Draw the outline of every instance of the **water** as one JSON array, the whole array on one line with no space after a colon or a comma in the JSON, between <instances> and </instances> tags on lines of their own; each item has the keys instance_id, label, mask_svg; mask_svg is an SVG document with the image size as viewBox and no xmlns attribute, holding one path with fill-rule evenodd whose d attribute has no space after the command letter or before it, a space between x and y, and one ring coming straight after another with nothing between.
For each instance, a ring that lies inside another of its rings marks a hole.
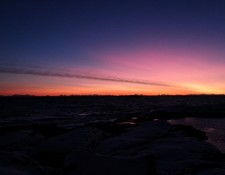
<instances>
[{"instance_id":1,"label":"water","mask_svg":"<svg viewBox=\"0 0 225 175\"><path fill-rule=\"evenodd\" d=\"M190 125L205 132L207 133L208 138L207 142L211 143L224 153L225 153L225 119L223 118L196 118L186 117L188 118L180 119L172 119L168 120L169 123L174 124L179 124Z\"/></svg>"}]
</instances>

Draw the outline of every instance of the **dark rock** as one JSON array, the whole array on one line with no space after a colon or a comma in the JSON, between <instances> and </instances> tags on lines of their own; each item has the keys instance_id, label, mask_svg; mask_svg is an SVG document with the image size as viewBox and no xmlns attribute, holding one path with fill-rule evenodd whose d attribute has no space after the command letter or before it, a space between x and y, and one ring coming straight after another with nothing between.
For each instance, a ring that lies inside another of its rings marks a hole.
<instances>
[{"instance_id":1,"label":"dark rock","mask_svg":"<svg viewBox=\"0 0 225 175\"><path fill-rule=\"evenodd\" d=\"M183 136L192 137L198 138L200 140L206 140L209 138L206 135L206 133L202 131L196 129L189 125L174 125L175 132L177 131L181 131Z\"/></svg>"},{"instance_id":2,"label":"dark rock","mask_svg":"<svg viewBox=\"0 0 225 175\"><path fill-rule=\"evenodd\" d=\"M56 136L60 134L62 134L66 132L68 132L68 130L64 128L54 125L50 124L35 124L31 126L30 125L30 129L34 132L33 133L37 132L35 133L39 133L46 137L51 137Z\"/></svg>"},{"instance_id":3,"label":"dark rock","mask_svg":"<svg viewBox=\"0 0 225 175\"><path fill-rule=\"evenodd\" d=\"M110 122L104 123L106 122L101 122L97 123L90 123L86 125L89 126L100 129L103 131L113 135L117 135L122 133L123 132L128 128L132 127L132 125L128 123L122 123Z\"/></svg>"},{"instance_id":4,"label":"dark rock","mask_svg":"<svg viewBox=\"0 0 225 175\"><path fill-rule=\"evenodd\" d=\"M155 139L163 137L167 137L166 136L171 128L171 125L166 122L162 121L151 121L153 122L148 122L144 124L130 129L126 132L117 137L113 137L106 140L99 145L96 149L98 153L109 155L116 155L121 156L125 155L128 156L137 155L140 150L146 143L150 143L154 141Z\"/></svg>"},{"instance_id":5,"label":"dark rock","mask_svg":"<svg viewBox=\"0 0 225 175\"><path fill-rule=\"evenodd\" d=\"M44 155L51 155L50 161L54 156L53 155L60 157L70 152L74 149L92 149L100 142L105 138L105 133L100 130L94 128L86 127L82 127L66 133L53 137L50 138L42 142L36 146L31 149L29 154L35 157L40 157L40 161L41 160L46 156ZM58 160L57 162L56 160L56 166L57 164Z\"/></svg>"},{"instance_id":6,"label":"dark rock","mask_svg":"<svg viewBox=\"0 0 225 175\"><path fill-rule=\"evenodd\" d=\"M96 155L96 154L84 151L75 151L68 155L65 160L63 172L64 175L91 175L95 174L102 175L115 175L119 174L128 175L146 175L153 174L155 169L151 169L151 167L149 164L150 161L146 159L140 159L142 158L136 159L124 159L105 156Z\"/></svg>"},{"instance_id":7,"label":"dark rock","mask_svg":"<svg viewBox=\"0 0 225 175\"><path fill-rule=\"evenodd\" d=\"M19 131L15 132L5 132L0 135L0 141L1 139L0 146L1 150L13 151L13 150L17 151L22 149L22 150L39 142L41 138L35 137L31 137L30 135L23 131Z\"/></svg>"},{"instance_id":8,"label":"dark rock","mask_svg":"<svg viewBox=\"0 0 225 175\"><path fill-rule=\"evenodd\" d=\"M45 166L51 167L57 169L61 167L64 160L64 157L65 155L61 153L57 153L45 152L41 152L37 154L32 157L35 160L42 165Z\"/></svg>"},{"instance_id":9,"label":"dark rock","mask_svg":"<svg viewBox=\"0 0 225 175\"><path fill-rule=\"evenodd\" d=\"M203 169L201 172L196 173L196 175L225 175L225 168L210 168L210 169L207 167L206 166L204 171Z\"/></svg>"},{"instance_id":10,"label":"dark rock","mask_svg":"<svg viewBox=\"0 0 225 175\"><path fill-rule=\"evenodd\" d=\"M53 175L53 170L49 168L45 168L40 166L40 165L29 157L23 154L19 153L1 152L0 153L0 174L7 175L7 174L10 175Z\"/></svg>"},{"instance_id":11,"label":"dark rock","mask_svg":"<svg viewBox=\"0 0 225 175\"><path fill-rule=\"evenodd\" d=\"M102 155L112 156L118 158L125 158L129 159L138 158L144 158L148 156L155 158L155 171L159 174L171 174L175 175L186 174L190 174L199 170L202 166L206 166L216 168L220 167L220 161L224 162L224 159L220 151L219 151L212 145L208 143L202 141L204 133L192 127L180 126L175 126L171 125L166 122L162 121L151 121L137 127L128 129L128 131L124 133L119 136L110 138L104 141L97 147L96 151Z\"/></svg>"}]
</instances>

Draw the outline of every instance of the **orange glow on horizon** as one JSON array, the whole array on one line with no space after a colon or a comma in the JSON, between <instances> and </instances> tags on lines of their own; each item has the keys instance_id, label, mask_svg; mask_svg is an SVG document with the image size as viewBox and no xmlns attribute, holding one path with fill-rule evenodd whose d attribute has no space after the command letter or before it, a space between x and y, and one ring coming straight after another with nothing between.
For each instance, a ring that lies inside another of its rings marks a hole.
<instances>
[{"instance_id":1,"label":"orange glow on horizon","mask_svg":"<svg viewBox=\"0 0 225 175\"><path fill-rule=\"evenodd\" d=\"M31 89L27 88L17 88L1 90L0 93L2 95L8 96L11 95L28 95L43 96L47 95L51 96L66 95L116 95L132 95L136 94L147 95L160 95L164 94L169 95L181 95L196 94L211 93L211 91L200 91L200 87L198 87L198 91L196 91L196 87L191 88L191 84L188 88L161 87L153 86L135 85L127 83L124 85L119 84L119 85L111 83L107 85L102 84L98 86L92 87L72 87L70 88L61 86L55 87L53 88L55 89L41 88L36 88Z\"/></svg>"}]
</instances>

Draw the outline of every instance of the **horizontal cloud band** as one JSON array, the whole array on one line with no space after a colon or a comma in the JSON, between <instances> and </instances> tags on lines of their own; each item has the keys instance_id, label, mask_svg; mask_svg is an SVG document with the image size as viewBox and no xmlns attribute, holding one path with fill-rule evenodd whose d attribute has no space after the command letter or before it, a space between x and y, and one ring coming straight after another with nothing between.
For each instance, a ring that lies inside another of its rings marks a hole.
<instances>
[{"instance_id":1,"label":"horizontal cloud band","mask_svg":"<svg viewBox=\"0 0 225 175\"><path fill-rule=\"evenodd\" d=\"M11 68L0 68L0 73L20 74L34 75L41 76L50 76L54 77L73 78L85 79L96 80L107 81L116 82L127 83L142 84L146 85L163 86L167 86L174 87L174 86L164 83L152 82L148 81L136 80L128 79L124 79L112 77L94 76L86 74L74 73L74 74L50 71L36 70L27 69Z\"/></svg>"}]
</instances>

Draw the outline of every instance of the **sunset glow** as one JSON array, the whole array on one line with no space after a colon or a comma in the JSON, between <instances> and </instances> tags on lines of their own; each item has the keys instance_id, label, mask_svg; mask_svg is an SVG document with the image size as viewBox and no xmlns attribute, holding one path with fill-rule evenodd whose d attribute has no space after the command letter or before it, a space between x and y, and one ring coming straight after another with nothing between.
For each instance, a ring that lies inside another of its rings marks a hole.
<instances>
[{"instance_id":1,"label":"sunset glow","mask_svg":"<svg viewBox=\"0 0 225 175\"><path fill-rule=\"evenodd\" d=\"M1 30L1 41L5 41L0 50L0 95L28 94L33 95L124 95L141 94L145 95L174 94L225 94L225 41L223 36L225 35L224 14L225 4L212 1L206 3L187 1L183 4L178 1L171 2L163 1L152 3L145 1L132 3L127 6L119 6L117 1L107 5L102 2L94 4L88 1L84 3L65 3L62 8L59 2L44 4L40 2L23 4L13 3L6 3L1 7L4 18L0 17L4 27ZM61 11L60 17L56 15L57 10ZM14 13L17 13L17 22L14 18ZM207 13L210 8L213 13ZM13 11L16 6L17 11Z\"/></svg>"}]
</instances>

